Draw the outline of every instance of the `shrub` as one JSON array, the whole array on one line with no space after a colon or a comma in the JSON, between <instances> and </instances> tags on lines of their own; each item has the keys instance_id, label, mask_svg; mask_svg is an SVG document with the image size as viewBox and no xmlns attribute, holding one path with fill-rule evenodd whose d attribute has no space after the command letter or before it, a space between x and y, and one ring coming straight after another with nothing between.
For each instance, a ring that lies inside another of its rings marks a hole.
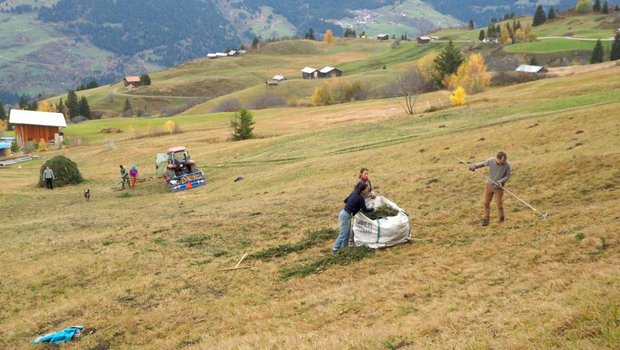
<instances>
[{"instance_id":1,"label":"shrub","mask_svg":"<svg viewBox=\"0 0 620 350\"><path fill-rule=\"evenodd\" d=\"M242 106L241 102L238 99L234 98L227 98L229 99L225 99L221 102L212 108L212 112L233 112L239 110Z\"/></svg>"},{"instance_id":2,"label":"shrub","mask_svg":"<svg viewBox=\"0 0 620 350\"><path fill-rule=\"evenodd\" d=\"M40 169L40 173L38 185L40 187L45 187L45 183L43 179L43 172L48 165L54 173L55 178L54 185L60 187L71 184L78 184L84 181L75 162L64 156L60 155L54 157L43 164Z\"/></svg>"},{"instance_id":3,"label":"shrub","mask_svg":"<svg viewBox=\"0 0 620 350\"><path fill-rule=\"evenodd\" d=\"M13 152L14 153L19 151L20 149L20 147L16 141L14 140L11 144L11 152Z\"/></svg>"},{"instance_id":4,"label":"shrub","mask_svg":"<svg viewBox=\"0 0 620 350\"><path fill-rule=\"evenodd\" d=\"M454 91L450 96L450 100L453 105L463 105L465 104L465 100L466 94L464 88L459 86Z\"/></svg>"},{"instance_id":5,"label":"shrub","mask_svg":"<svg viewBox=\"0 0 620 350\"><path fill-rule=\"evenodd\" d=\"M525 73L510 71L501 71L491 77L491 85L496 86L500 86L516 84L528 82L546 78L548 76L545 74L537 74Z\"/></svg>"},{"instance_id":6,"label":"shrub","mask_svg":"<svg viewBox=\"0 0 620 350\"><path fill-rule=\"evenodd\" d=\"M258 95L249 103L249 107L253 109L264 109L269 108L286 106L287 102L283 96L276 94L272 92L265 92Z\"/></svg>"},{"instance_id":7,"label":"shrub","mask_svg":"<svg viewBox=\"0 0 620 350\"><path fill-rule=\"evenodd\" d=\"M367 89L362 86L361 82L357 81L352 83L344 81L332 80L321 85L316 88L311 100L314 106L335 104L340 103L344 103L358 100L365 100L368 95Z\"/></svg>"},{"instance_id":8,"label":"shrub","mask_svg":"<svg viewBox=\"0 0 620 350\"><path fill-rule=\"evenodd\" d=\"M38 143L37 145L38 150L43 152L46 151L47 151L47 143L45 139L41 138Z\"/></svg>"},{"instance_id":9,"label":"shrub","mask_svg":"<svg viewBox=\"0 0 620 350\"><path fill-rule=\"evenodd\" d=\"M29 141L22 147L22 151L25 153L30 153L38 149L39 145L33 141Z\"/></svg>"}]
</instances>

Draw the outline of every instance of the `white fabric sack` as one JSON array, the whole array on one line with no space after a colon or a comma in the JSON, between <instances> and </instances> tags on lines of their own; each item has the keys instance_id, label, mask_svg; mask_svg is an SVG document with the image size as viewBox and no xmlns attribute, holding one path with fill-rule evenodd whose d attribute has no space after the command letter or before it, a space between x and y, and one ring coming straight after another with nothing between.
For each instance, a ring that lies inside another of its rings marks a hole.
<instances>
[{"instance_id":1,"label":"white fabric sack","mask_svg":"<svg viewBox=\"0 0 620 350\"><path fill-rule=\"evenodd\" d=\"M409 241L411 237L409 219L408 214L394 203L385 197L378 196L374 199L373 207L377 208L383 205L387 205L398 210L398 215L372 220L370 219L361 211L354 216L353 221L354 242L356 246L366 246L373 249L392 246Z\"/></svg>"}]
</instances>

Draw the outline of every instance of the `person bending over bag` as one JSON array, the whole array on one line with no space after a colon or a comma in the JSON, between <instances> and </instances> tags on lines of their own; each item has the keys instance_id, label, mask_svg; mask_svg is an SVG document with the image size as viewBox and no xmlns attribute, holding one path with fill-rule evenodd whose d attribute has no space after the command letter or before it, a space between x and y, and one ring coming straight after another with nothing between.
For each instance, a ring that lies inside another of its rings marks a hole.
<instances>
[{"instance_id":1,"label":"person bending over bag","mask_svg":"<svg viewBox=\"0 0 620 350\"><path fill-rule=\"evenodd\" d=\"M351 219L361 210L365 212L373 212L374 208L368 209L365 203L365 196L369 196L370 189L367 183L360 181L355 186L353 191L344 201L345 205L339 214L339 234L333 246L332 253L336 252L340 249L348 246L349 236L351 229Z\"/></svg>"}]
</instances>

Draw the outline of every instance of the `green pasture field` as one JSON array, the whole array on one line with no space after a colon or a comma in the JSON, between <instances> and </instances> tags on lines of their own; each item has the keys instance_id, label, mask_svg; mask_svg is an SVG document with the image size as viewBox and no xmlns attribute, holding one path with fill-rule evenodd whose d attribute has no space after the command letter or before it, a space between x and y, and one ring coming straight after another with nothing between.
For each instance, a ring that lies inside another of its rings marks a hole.
<instances>
[{"instance_id":1,"label":"green pasture field","mask_svg":"<svg viewBox=\"0 0 620 350\"><path fill-rule=\"evenodd\" d=\"M586 41L566 39L559 38L557 39L552 39L538 40L534 42L521 43L505 46L503 50L512 53L550 53L570 51L592 51L596 45L596 41ZM611 45L611 41L601 41L605 52L609 51Z\"/></svg>"}]
</instances>

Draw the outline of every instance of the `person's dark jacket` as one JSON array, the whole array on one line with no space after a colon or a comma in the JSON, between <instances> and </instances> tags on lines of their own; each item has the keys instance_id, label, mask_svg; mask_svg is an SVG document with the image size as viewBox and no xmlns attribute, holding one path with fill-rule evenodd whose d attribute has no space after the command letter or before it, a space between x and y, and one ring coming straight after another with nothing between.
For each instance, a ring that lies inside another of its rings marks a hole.
<instances>
[{"instance_id":1,"label":"person's dark jacket","mask_svg":"<svg viewBox=\"0 0 620 350\"><path fill-rule=\"evenodd\" d=\"M360 210L367 212L373 212L375 208L367 208L366 206L364 197L360 194L354 191L344 200L345 205L344 210L348 212L352 216L356 215Z\"/></svg>"}]
</instances>

